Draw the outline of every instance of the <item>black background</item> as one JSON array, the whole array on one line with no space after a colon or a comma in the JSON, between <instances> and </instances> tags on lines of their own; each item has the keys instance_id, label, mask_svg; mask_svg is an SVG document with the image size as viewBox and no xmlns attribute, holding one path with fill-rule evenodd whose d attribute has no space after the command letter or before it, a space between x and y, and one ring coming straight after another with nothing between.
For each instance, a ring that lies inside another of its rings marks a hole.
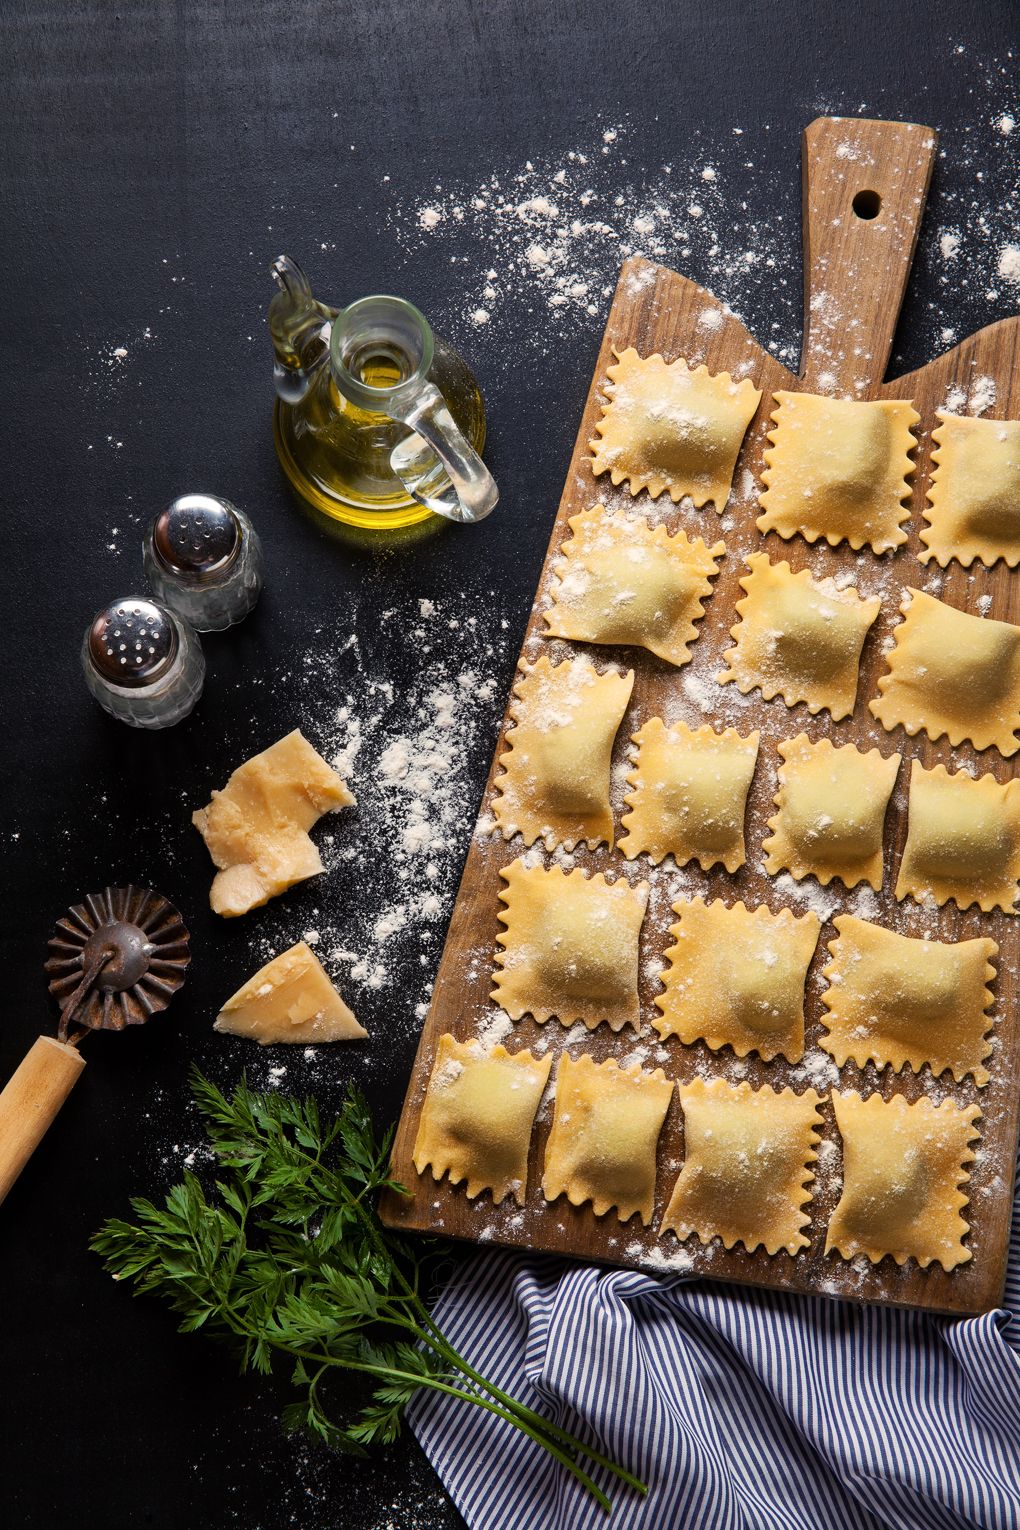
<instances>
[{"instance_id":1,"label":"black background","mask_svg":"<svg viewBox=\"0 0 1020 1530\"><path fill-rule=\"evenodd\" d=\"M170 1016L128 1036L92 1038L83 1081L0 1213L0 1518L13 1527L230 1526L413 1530L461 1523L411 1440L364 1463L335 1460L281 1435L273 1386L236 1377L231 1361L204 1340L178 1337L167 1312L114 1286L86 1250L86 1237L132 1193L162 1190L179 1172L180 1144L194 1139L184 1078L191 1058L228 1083L251 1053L209 1033L218 1002L264 958L255 938L280 911L218 926L205 904L211 866L186 817L245 755L301 720L302 708L278 677L320 626L373 643L384 609L410 624L422 598L455 599L503 634L467 767L479 794L608 303L536 346L545 319L526 302L484 330L471 328L448 244L398 237L399 207L421 205L435 183L474 185L497 169L601 140L602 124L622 122L635 167L724 152L738 123L751 159L729 238L766 243L789 278L736 293L714 283L765 343L797 344L799 266L798 131L819 111L911 118L940 128L943 149L897 349L897 368L927 359L943 322L964 333L1013 310L1016 287L987 298L987 272L938 264L937 229L1004 206L1016 190L1016 159L995 135L996 114L1016 108L1015 11L1010 4L794 3L466 3L462 0L267 3L3 4L3 111L2 512L3 645L0 1079L54 1020L41 969L49 927L70 901L110 881L149 882L177 900L194 935L194 969ZM263 321L270 259L285 249L304 262L326 297L396 290L421 305L474 363L489 407L491 464L503 492L498 513L480 529L446 529L413 550L359 551L328 536L294 508L276 465L270 432L271 374ZM174 492L218 488L248 508L264 536L270 584L257 614L236 633L209 641L207 693L193 718L169 734L146 736L111 723L87 697L76 666L81 629L97 604L140 583L140 524ZM372 1034L371 1052L318 1069L315 1086L327 1105L353 1071L383 1119L397 1113L409 1070L421 976L398 967L383 990L346 989ZM339 908L385 891L386 844L367 835L381 870L367 880L353 862L287 896L295 939L324 898ZM398 640L374 652L400 693L415 681L415 646ZM442 892L449 899L469 832L467 820ZM695 250L687 274L712 280L708 259Z\"/></svg>"}]
</instances>

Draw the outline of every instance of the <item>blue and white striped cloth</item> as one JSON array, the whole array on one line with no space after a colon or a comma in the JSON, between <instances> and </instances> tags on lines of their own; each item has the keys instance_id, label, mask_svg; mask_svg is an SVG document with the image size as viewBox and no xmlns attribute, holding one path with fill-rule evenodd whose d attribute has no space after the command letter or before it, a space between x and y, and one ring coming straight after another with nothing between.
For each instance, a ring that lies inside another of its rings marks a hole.
<instances>
[{"instance_id":1,"label":"blue and white striped cloth","mask_svg":"<svg viewBox=\"0 0 1020 1530\"><path fill-rule=\"evenodd\" d=\"M688 1282L491 1252L477 1256L437 1303L436 1315L454 1346L493 1381L593 1444L650 1484L649 1497L642 1499L595 1467L591 1472L615 1503L611 1520L539 1447L496 1417L435 1394L420 1394L411 1411L412 1427L472 1530L719 1530L1020 1530L1020 1217L1015 1209L1006 1308L973 1319L955 1319L698 1281Z\"/></svg>"}]
</instances>

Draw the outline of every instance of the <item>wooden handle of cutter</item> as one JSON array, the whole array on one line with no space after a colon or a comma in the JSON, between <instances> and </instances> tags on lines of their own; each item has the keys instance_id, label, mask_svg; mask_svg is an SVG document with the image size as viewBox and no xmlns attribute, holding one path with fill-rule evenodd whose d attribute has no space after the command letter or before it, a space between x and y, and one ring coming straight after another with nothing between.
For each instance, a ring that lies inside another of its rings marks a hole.
<instances>
[{"instance_id":1,"label":"wooden handle of cutter","mask_svg":"<svg viewBox=\"0 0 1020 1530\"><path fill-rule=\"evenodd\" d=\"M46 1036L40 1036L0 1094L0 1203L4 1199L48 1129L79 1077L86 1063L77 1049Z\"/></svg>"},{"instance_id":2,"label":"wooden handle of cutter","mask_svg":"<svg viewBox=\"0 0 1020 1530\"><path fill-rule=\"evenodd\" d=\"M804 130L802 148L804 232L805 315L801 375L820 391L856 395L883 380L912 263L937 149L937 132L919 124L845 118L818 118Z\"/></svg>"}]
</instances>

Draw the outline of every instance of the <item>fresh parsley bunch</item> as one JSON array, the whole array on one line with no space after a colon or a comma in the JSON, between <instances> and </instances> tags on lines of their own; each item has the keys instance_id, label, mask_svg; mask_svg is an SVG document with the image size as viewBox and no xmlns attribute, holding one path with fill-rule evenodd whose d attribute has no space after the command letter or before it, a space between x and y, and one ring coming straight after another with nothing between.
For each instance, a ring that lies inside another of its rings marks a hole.
<instances>
[{"instance_id":1,"label":"fresh parsley bunch","mask_svg":"<svg viewBox=\"0 0 1020 1530\"><path fill-rule=\"evenodd\" d=\"M428 1311L423 1291L435 1245L410 1246L378 1221L374 1199L384 1187L406 1193L389 1175L392 1129L377 1141L366 1101L353 1085L336 1121L323 1126L315 1101L250 1091L244 1080L229 1099L195 1069L191 1086L221 1172L211 1197L190 1171L169 1193L162 1208L145 1199L131 1200L137 1223L111 1218L90 1243L115 1278L132 1280L138 1292L160 1294L181 1316L180 1331L204 1330L230 1342L246 1368L268 1375L284 1356L301 1397L284 1411L285 1428L307 1430L334 1448L361 1453L369 1445L397 1438L404 1406L419 1389L427 1387L496 1414L543 1446L609 1511L611 1502L580 1461L597 1464L643 1495L646 1485L602 1454L485 1379L448 1343ZM338 1369L365 1377L371 1400L340 1422L328 1412L323 1386Z\"/></svg>"}]
</instances>

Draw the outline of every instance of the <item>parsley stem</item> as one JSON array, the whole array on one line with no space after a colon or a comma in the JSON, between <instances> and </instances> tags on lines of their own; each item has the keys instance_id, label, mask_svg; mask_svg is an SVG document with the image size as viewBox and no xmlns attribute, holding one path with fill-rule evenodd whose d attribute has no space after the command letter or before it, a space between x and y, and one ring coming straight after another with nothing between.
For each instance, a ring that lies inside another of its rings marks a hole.
<instances>
[{"instance_id":1,"label":"parsley stem","mask_svg":"<svg viewBox=\"0 0 1020 1530\"><path fill-rule=\"evenodd\" d=\"M608 1470L642 1496L647 1496L648 1485L566 1429L507 1393L474 1369L446 1340L440 1329L430 1320L428 1334L412 1324L401 1322L464 1375L486 1391L504 1406L545 1434L583 1452L592 1461Z\"/></svg>"},{"instance_id":2,"label":"parsley stem","mask_svg":"<svg viewBox=\"0 0 1020 1530\"><path fill-rule=\"evenodd\" d=\"M414 1307L427 1333L418 1332L418 1336L438 1352L460 1371L504 1405L545 1433L575 1448L580 1447L591 1460L607 1469L642 1496L647 1496L648 1485L597 1450L579 1441L575 1435L511 1396L481 1375L450 1345L420 1296L416 1286L411 1285L398 1263L394 1261L393 1268L396 1278L405 1291L408 1302ZM342 1197L351 1205L376 1247L387 1253L385 1238L372 1214L366 1209L360 1197L353 1197L340 1186Z\"/></svg>"},{"instance_id":3,"label":"parsley stem","mask_svg":"<svg viewBox=\"0 0 1020 1530\"><path fill-rule=\"evenodd\" d=\"M327 1354L299 1350L278 1341L268 1341L289 1355L324 1367L328 1365L377 1376L387 1381L400 1380L443 1393L480 1407L505 1420L539 1444L562 1465L591 1493L606 1512L611 1512L612 1502L573 1457L515 1413L510 1412L496 1402L473 1391L446 1383L437 1378L351 1360L331 1357ZM580 1440L573 1440L574 1448L586 1453L588 1449Z\"/></svg>"},{"instance_id":4,"label":"parsley stem","mask_svg":"<svg viewBox=\"0 0 1020 1530\"><path fill-rule=\"evenodd\" d=\"M420 1339L442 1355L457 1369L530 1426L574 1449L580 1449L594 1462L608 1470L642 1496L647 1496L649 1486L634 1475L594 1448L579 1440L575 1435L504 1391L479 1373L449 1344L414 1285L407 1278L397 1261L393 1260L392 1266L395 1277L405 1293L408 1304L414 1308L425 1331L399 1318L400 1326L410 1326ZM380 1253L392 1257L384 1235L371 1211L365 1205L361 1195L352 1195L340 1178L324 1167L320 1160L298 1148L297 1153L315 1163L331 1177L338 1200L353 1210L370 1240Z\"/></svg>"}]
</instances>

